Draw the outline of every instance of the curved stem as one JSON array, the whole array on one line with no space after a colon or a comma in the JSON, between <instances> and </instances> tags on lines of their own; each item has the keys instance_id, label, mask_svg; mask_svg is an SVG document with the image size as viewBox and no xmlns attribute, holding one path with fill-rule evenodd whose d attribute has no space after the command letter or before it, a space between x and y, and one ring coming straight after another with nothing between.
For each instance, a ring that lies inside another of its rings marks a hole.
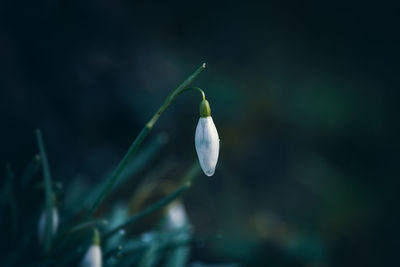
<instances>
[{"instance_id":1,"label":"curved stem","mask_svg":"<svg viewBox=\"0 0 400 267\"><path fill-rule=\"evenodd\" d=\"M204 62L201 67L200 67L182 83L174 90L169 94L164 102L153 116L151 120L147 123L145 128L147 127L151 129L161 115L166 109L176 98L179 95L183 92L190 89L186 87L205 69L206 65ZM204 91L203 94L204 96Z\"/></svg>"},{"instance_id":2,"label":"curved stem","mask_svg":"<svg viewBox=\"0 0 400 267\"><path fill-rule=\"evenodd\" d=\"M139 147L153 127L161 115L166 109L176 98L179 94L183 92L196 77L206 68L206 64L204 63L174 90L169 94L164 102L150 120L141 131L129 148L127 152L122 159L116 168L111 176L107 181L102 191L91 207L90 207L85 216L84 219L87 219L91 217L97 209L106 196L110 191L120 176L123 170L126 166L130 159L136 152Z\"/></svg>"},{"instance_id":3,"label":"curved stem","mask_svg":"<svg viewBox=\"0 0 400 267\"><path fill-rule=\"evenodd\" d=\"M196 90L200 92L202 95L203 100L205 100L205 94L203 90L201 88L197 87L189 87L187 88L186 88L180 91L182 92L179 93L182 93L186 91L192 90Z\"/></svg>"}]
</instances>

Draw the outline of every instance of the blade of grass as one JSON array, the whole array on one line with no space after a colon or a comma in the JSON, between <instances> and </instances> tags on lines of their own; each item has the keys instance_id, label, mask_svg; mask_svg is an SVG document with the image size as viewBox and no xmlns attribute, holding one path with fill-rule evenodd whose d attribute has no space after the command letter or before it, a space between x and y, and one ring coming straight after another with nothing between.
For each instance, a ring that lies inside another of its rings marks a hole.
<instances>
[{"instance_id":1,"label":"blade of grass","mask_svg":"<svg viewBox=\"0 0 400 267\"><path fill-rule=\"evenodd\" d=\"M96 227L92 227L91 231L92 233L89 240L87 235L77 243L74 247L69 250L71 252L67 253L63 253L62 257L63 256L65 256L65 259L60 261L61 262L56 265L59 266L81 266L81 264L77 264L79 260L80 262L87 248L95 244L100 246L100 235L98 230Z\"/></svg>"},{"instance_id":2,"label":"blade of grass","mask_svg":"<svg viewBox=\"0 0 400 267\"><path fill-rule=\"evenodd\" d=\"M171 249L171 250L168 254L165 264L166 267L182 267L187 266L187 262L189 257L190 251L190 246L188 245L182 245ZM177 242L187 240L191 240L192 238L192 232L190 228L184 226L183 229L182 233L175 235L166 240L172 240ZM186 226L189 226L187 222Z\"/></svg>"},{"instance_id":3,"label":"blade of grass","mask_svg":"<svg viewBox=\"0 0 400 267\"><path fill-rule=\"evenodd\" d=\"M149 164L151 164L154 159L163 146L167 143L168 138L166 133L160 133L154 138L148 142L146 144L141 150L135 157L135 159L131 161L126 167L122 173L120 179L116 183L115 187L122 185L126 181L133 176L138 174L138 173L143 171Z\"/></svg>"},{"instance_id":4,"label":"blade of grass","mask_svg":"<svg viewBox=\"0 0 400 267\"><path fill-rule=\"evenodd\" d=\"M158 261L160 257L159 249L160 245L157 240L154 240L151 245L147 249L141 259L138 265L140 267L150 267L155 265Z\"/></svg>"},{"instance_id":5,"label":"blade of grass","mask_svg":"<svg viewBox=\"0 0 400 267\"><path fill-rule=\"evenodd\" d=\"M94 220L88 221L84 223L79 224L72 228L69 232L69 234L72 234L76 232L81 231L86 229L95 227L101 225L107 225L108 223L108 221L103 219L97 219L99 220Z\"/></svg>"},{"instance_id":6,"label":"blade of grass","mask_svg":"<svg viewBox=\"0 0 400 267\"><path fill-rule=\"evenodd\" d=\"M116 233L120 230L136 222L146 216L164 207L175 200L188 190L196 177L200 170L198 163L195 163L190 169L184 178L184 183L177 189L173 192L142 211L136 214L131 217L125 222L116 227L105 234L102 239L106 240L107 239Z\"/></svg>"},{"instance_id":7,"label":"blade of grass","mask_svg":"<svg viewBox=\"0 0 400 267\"><path fill-rule=\"evenodd\" d=\"M44 252L47 253L51 246L52 239L53 219L52 211L53 207L53 197L51 181L51 176L47 158L44 145L43 139L41 133L39 129L37 129L36 134L40 155L42 162L43 172L43 176L45 187L45 197L46 223L45 227L44 248Z\"/></svg>"},{"instance_id":8,"label":"blade of grass","mask_svg":"<svg viewBox=\"0 0 400 267\"><path fill-rule=\"evenodd\" d=\"M21 178L21 188L26 188L26 187L37 173L38 172L41 165L41 160L39 155L35 155L33 159L29 162L26 168L23 173L22 177Z\"/></svg>"},{"instance_id":9,"label":"blade of grass","mask_svg":"<svg viewBox=\"0 0 400 267\"><path fill-rule=\"evenodd\" d=\"M169 94L165 101L160 107L150 120L141 131L136 138L122 159L105 185L103 190L89 209L85 215L85 219L90 218L95 212L101 203L113 187L119 178L122 172L128 163L130 158L135 154L139 147L142 143L157 121L162 114L167 108L186 87L191 84L194 80L205 68L205 63L204 63L174 90Z\"/></svg>"},{"instance_id":10,"label":"blade of grass","mask_svg":"<svg viewBox=\"0 0 400 267\"><path fill-rule=\"evenodd\" d=\"M97 220L92 220L84 222L74 226L69 230L64 231L63 233L59 235L61 237L57 240L56 240L54 245L48 256L49 258L52 256L57 254L65 245L73 234L91 228L98 226L103 226L108 224L108 221L103 219L95 219Z\"/></svg>"},{"instance_id":11,"label":"blade of grass","mask_svg":"<svg viewBox=\"0 0 400 267\"><path fill-rule=\"evenodd\" d=\"M167 267L182 267L187 266L187 262L189 257L190 251L190 247L186 245L181 245L183 246L178 246L171 251L165 265Z\"/></svg>"},{"instance_id":12,"label":"blade of grass","mask_svg":"<svg viewBox=\"0 0 400 267\"><path fill-rule=\"evenodd\" d=\"M116 233L120 230L136 222L146 216L162 208L170 203L179 197L190 187L189 183L187 183L183 185L178 189L166 197L160 200L139 213L134 215L127 220L127 221L111 230L107 233L105 235L102 239L107 239Z\"/></svg>"},{"instance_id":13,"label":"blade of grass","mask_svg":"<svg viewBox=\"0 0 400 267\"><path fill-rule=\"evenodd\" d=\"M114 185L114 189L120 186L126 181L130 178L136 175L142 171L150 164L151 164L155 157L163 146L167 141L166 133L162 133L148 142L141 150L141 151L136 154L135 158L130 161L124 169L119 178ZM110 175L107 175L102 183L99 183L96 185L82 198L76 199L81 203L85 203L82 205L75 205L78 206L86 206L94 201L96 197L98 197L102 191Z\"/></svg>"},{"instance_id":14,"label":"blade of grass","mask_svg":"<svg viewBox=\"0 0 400 267\"><path fill-rule=\"evenodd\" d=\"M195 239L189 236L183 237L182 238L182 234L188 231L192 231L190 226L186 226L180 229L172 229L166 232L165 231L149 232L144 234L150 234L152 235L148 240L144 241L142 237L135 238L131 238L124 243L124 251L116 254L112 262L118 266L137 266L142 258L143 260L143 254L156 242L158 245L157 251L160 253L169 252L173 250L178 247L189 246L193 243L204 243L205 239ZM181 238L175 238L179 236ZM163 262L163 266L165 265Z\"/></svg>"}]
</instances>

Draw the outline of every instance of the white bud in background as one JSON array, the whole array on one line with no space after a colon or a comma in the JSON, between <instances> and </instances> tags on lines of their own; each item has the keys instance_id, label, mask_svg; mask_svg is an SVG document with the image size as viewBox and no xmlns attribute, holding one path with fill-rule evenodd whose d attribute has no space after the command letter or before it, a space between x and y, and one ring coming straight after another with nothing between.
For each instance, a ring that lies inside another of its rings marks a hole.
<instances>
[{"instance_id":1,"label":"white bud in background","mask_svg":"<svg viewBox=\"0 0 400 267\"><path fill-rule=\"evenodd\" d=\"M42 244L43 244L46 228L46 210L44 210L41 215L39 219L38 228L38 233L39 243ZM57 231L58 227L59 221L58 211L56 207L53 207L52 210L52 217L53 235L55 235Z\"/></svg>"},{"instance_id":2,"label":"white bud in background","mask_svg":"<svg viewBox=\"0 0 400 267\"><path fill-rule=\"evenodd\" d=\"M102 258L100 246L96 245L91 245L87 251L82 261L81 266L84 267L101 267L102 265Z\"/></svg>"},{"instance_id":3,"label":"white bud in background","mask_svg":"<svg viewBox=\"0 0 400 267\"><path fill-rule=\"evenodd\" d=\"M187 214L183 205L181 202L175 202L170 205L166 214L166 228L169 230L182 228L188 225L188 221Z\"/></svg>"},{"instance_id":4,"label":"white bud in background","mask_svg":"<svg viewBox=\"0 0 400 267\"><path fill-rule=\"evenodd\" d=\"M81 267L101 267L102 265L102 252L100 246L100 237L99 233L95 228L94 232L92 244L88 249L81 263Z\"/></svg>"},{"instance_id":5,"label":"white bud in background","mask_svg":"<svg viewBox=\"0 0 400 267\"><path fill-rule=\"evenodd\" d=\"M165 215L165 231L169 233L174 233L169 236L170 242L182 242L189 241L192 235L188 217L184 206L182 202L178 201L174 201L174 202L170 204L167 211ZM166 260L165 264L162 266L169 267L181 267L188 266L188 262L190 254L190 245L184 245L178 246L169 251Z\"/></svg>"},{"instance_id":6,"label":"white bud in background","mask_svg":"<svg viewBox=\"0 0 400 267\"><path fill-rule=\"evenodd\" d=\"M219 138L218 133L211 116L211 111L207 100L203 100L200 105L200 118L196 129L195 138L195 146L197 154L199 159L200 165L203 171L207 176L211 176L214 174L219 154Z\"/></svg>"}]
</instances>

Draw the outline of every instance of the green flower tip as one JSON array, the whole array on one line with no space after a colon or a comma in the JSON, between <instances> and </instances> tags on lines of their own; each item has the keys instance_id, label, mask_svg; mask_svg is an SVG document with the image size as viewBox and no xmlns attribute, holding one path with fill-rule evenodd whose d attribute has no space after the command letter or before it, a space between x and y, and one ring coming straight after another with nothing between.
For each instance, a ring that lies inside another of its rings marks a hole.
<instances>
[{"instance_id":1,"label":"green flower tip","mask_svg":"<svg viewBox=\"0 0 400 267\"><path fill-rule=\"evenodd\" d=\"M95 227L93 230L93 236L92 245L95 245L100 246L100 236L99 232Z\"/></svg>"},{"instance_id":2,"label":"green flower tip","mask_svg":"<svg viewBox=\"0 0 400 267\"><path fill-rule=\"evenodd\" d=\"M200 117L207 117L211 116L211 111L210 106L208 101L204 99L204 100L201 101L200 106Z\"/></svg>"}]
</instances>

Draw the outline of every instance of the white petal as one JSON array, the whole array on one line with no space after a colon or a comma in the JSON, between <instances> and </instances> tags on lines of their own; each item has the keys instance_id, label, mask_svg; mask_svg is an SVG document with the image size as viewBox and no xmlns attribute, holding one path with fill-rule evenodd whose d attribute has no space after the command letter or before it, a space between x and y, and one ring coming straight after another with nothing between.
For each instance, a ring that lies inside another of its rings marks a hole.
<instances>
[{"instance_id":1,"label":"white petal","mask_svg":"<svg viewBox=\"0 0 400 267\"><path fill-rule=\"evenodd\" d=\"M219 150L219 136L211 116L206 117L200 117L196 130L195 137L195 145L201 167L204 172L207 176L211 176L214 174L216 165L218 160Z\"/></svg>"},{"instance_id":2,"label":"white petal","mask_svg":"<svg viewBox=\"0 0 400 267\"><path fill-rule=\"evenodd\" d=\"M38 227L38 234L39 242L41 245L44 240L45 231L46 227L46 211L44 210L41 215L39 220ZM55 235L57 231L58 227L59 220L58 211L56 207L53 207L52 213L53 221L53 235Z\"/></svg>"},{"instance_id":3,"label":"white petal","mask_svg":"<svg viewBox=\"0 0 400 267\"><path fill-rule=\"evenodd\" d=\"M101 267L102 265L102 255L100 247L97 245L93 245L91 246L90 246L85 255L82 261L81 266L84 267Z\"/></svg>"}]
</instances>

